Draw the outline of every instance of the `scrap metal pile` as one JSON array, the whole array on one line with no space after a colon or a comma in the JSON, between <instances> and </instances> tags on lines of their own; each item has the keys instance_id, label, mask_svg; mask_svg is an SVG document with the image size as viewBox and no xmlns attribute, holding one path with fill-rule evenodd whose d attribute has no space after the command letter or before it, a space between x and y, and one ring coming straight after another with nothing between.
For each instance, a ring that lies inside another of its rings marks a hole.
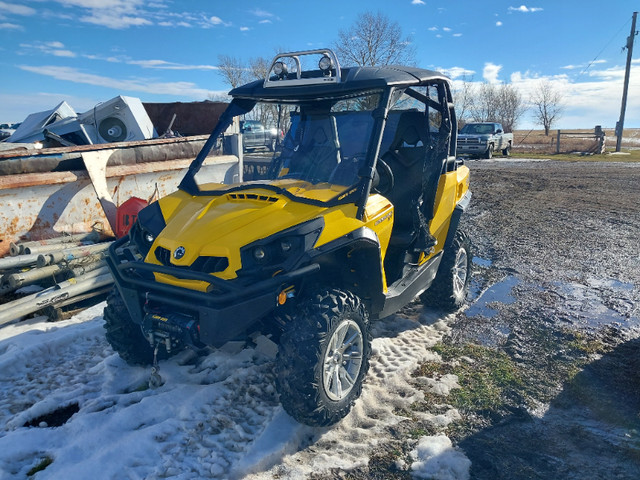
<instances>
[{"instance_id":1,"label":"scrap metal pile","mask_svg":"<svg viewBox=\"0 0 640 480\"><path fill-rule=\"evenodd\" d=\"M34 241L10 244L10 256L0 258L0 326L10 323L37 312L47 316L50 320L63 319L65 308L70 308L83 302L102 298L111 288L113 280L104 260L107 250L112 241L104 241L99 231L75 235L67 235L40 241Z\"/></svg>"}]
</instances>

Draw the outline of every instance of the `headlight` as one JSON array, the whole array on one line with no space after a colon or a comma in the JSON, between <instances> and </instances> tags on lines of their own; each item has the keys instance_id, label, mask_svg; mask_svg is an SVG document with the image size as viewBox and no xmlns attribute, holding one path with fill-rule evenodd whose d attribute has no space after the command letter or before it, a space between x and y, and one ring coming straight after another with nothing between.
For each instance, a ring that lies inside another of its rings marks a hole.
<instances>
[{"instance_id":1,"label":"headlight","mask_svg":"<svg viewBox=\"0 0 640 480\"><path fill-rule=\"evenodd\" d=\"M325 74L323 75L329 75L332 67L332 62L331 58L326 55L324 55L320 60L318 65L319 65L320 70Z\"/></svg>"},{"instance_id":2,"label":"headlight","mask_svg":"<svg viewBox=\"0 0 640 480\"><path fill-rule=\"evenodd\" d=\"M137 220L130 232L130 238L143 256L146 256L151 246L157 237L166 226L166 224L160 207L159 202L154 202L140 211L138 214Z\"/></svg>"},{"instance_id":3,"label":"headlight","mask_svg":"<svg viewBox=\"0 0 640 480\"><path fill-rule=\"evenodd\" d=\"M273 71L279 78L283 78L287 75L288 71L286 64L282 62L276 62L273 67Z\"/></svg>"},{"instance_id":4,"label":"headlight","mask_svg":"<svg viewBox=\"0 0 640 480\"><path fill-rule=\"evenodd\" d=\"M289 270L296 267L305 252L313 248L324 226L324 221L321 217L288 229L268 238L260 240L244 247L240 251L241 255L242 269L247 271L266 268L265 275L269 275L275 270Z\"/></svg>"}]
</instances>

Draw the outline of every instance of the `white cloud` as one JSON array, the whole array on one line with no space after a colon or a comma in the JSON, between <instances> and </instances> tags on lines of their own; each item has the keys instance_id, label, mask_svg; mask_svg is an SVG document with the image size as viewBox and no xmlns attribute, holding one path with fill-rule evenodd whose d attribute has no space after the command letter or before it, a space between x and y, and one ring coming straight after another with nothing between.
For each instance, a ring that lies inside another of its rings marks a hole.
<instances>
[{"instance_id":1,"label":"white cloud","mask_svg":"<svg viewBox=\"0 0 640 480\"><path fill-rule=\"evenodd\" d=\"M448 27L443 27L442 30L446 32L451 32L452 29Z\"/></svg>"},{"instance_id":2,"label":"white cloud","mask_svg":"<svg viewBox=\"0 0 640 480\"><path fill-rule=\"evenodd\" d=\"M425 5L425 2L422 0L412 0L411 4L414 5Z\"/></svg>"},{"instance_id":3,"label":"white cloud","mask_svg":"<svg viewBox=\"0 0 640 480\"><path fill-rule=\"evenodd\" d=\"M0 14L10 14L26 16L30 16L36 14L36 9L26 6L11 4L1 1L0 2Z\"/></svg>"},{"instance_id":4,"label":"white cloud","mask_svg":"<svg viewBox=\"0 0 640 480\"><path fill-rule=\"evenodd\" d=\"M5 30L23 30L23 27L20 25L9 23L0 23L0 30L4 29Z\"/></svg>"},{"instance_id":5,"label":"white cloud","mask_svg":"<svg viewBox=\"0 0 640 480\"><path fill-rule=\"evenodd\" d=\"M453 80L460 78L468 78L474 75L476 72L472 70L467 69L463 67L457 67L443 68L439 67L435 70L441 71Z\"/></svg>"},{"instance_id":6,"label":"white cloud","mask_svg":"<svg viewBox=\"0 0 640 480\"><path fill-rule=\"evenodd\" d=\"M258 8L255 9L250 12L255 16L262 18L277 18L276 15L270 12Z\"/></svg>"},{"instance_id":7,"label":"white cloud","mask_svg":"<svg viewBox=\"0 0 640 480\"><path fill-rule=\"evenodd\" d=\"M499 27L503 25L503 22L499 21L497 21L495 25Z\"/></svg>"},{"instance_id":8,"label":"white cloud","mask_svg":"<svg viewBox=\"0 0 640 480\"><path fill-rule=\"evenodd\" d=\"M37 42L30 44L23 44L18 45L26 52L30 53L37 52L41 52L45 54L50 55L61 57L65 57L72 58L78 56L73 52L71 50L65 49L65 45L61 42L57 41L50 41L48 42Z\"/></svg>"},{"instance_id":9,"label":"white cloud","mask_svg":"<svg viewBox=\"0 0 640 480\"><path fill-rule=\"evenodd\" d=\"M601 125L606 128L612 128L618 120L622 93L622 79L624 75L624 66L618 66L594 72L588 76L586 82L584 74L574 78L565 74L552 76L539 76L530 73L515 72L511 77L511 82L518 90L526 101L531 93L542 80L550 82L552 86L564 95L565 112L555 128L592 128L596 125ZM640 123L640 98L632 96L628 98L627 113L625 124L635 124ZM632 67L630 91L640 91L640 62ZM529 124L527 128L532 128L534 124Z\"/></svg>"},{"instance_id":10,"label":"white cloud","mask_svg":"<svg viewBox=\"0 0 640 480\"><path fill-rule=\"evenodd\" d=\"M489 83L499 83L498 77L499 73L502 68L502 65L496 65L490 62L486 62L484 66L483 71L483 79Z\"/></svg>"},{"instance_id":11,"label":"white cloud","mask_svg":"<svg viewBox=\"0 0 640 480\"><path fill-rule=\"evenodd\" d=\"M528 7L524 5L520 5L522 6L516 7L511 6L507 9L511 12L532 13L541 11L544 9L537 7Z\"/></svg>"},{"instance_id":12,"label":"white cloud","mask_svg":"<svg viewBox=\"0 0 640 480\"><path fill-rule=\"evenodd\" d=\"M245 26L241 26L243 27L240 27L240 31L245 32L250 30L250 28Z\"/></svg>"},{"instance_id":13,"label":"white cloud","mask_svg":"<svg viewBox=\"0 0 640 480\"><path fill-rule=\"evenodd\" d=\"M85 84L107 88L120 93L125 92L142 92L159 95L168 95L198 99L205 99L210 92L208 90L199 88L194 84L190 82L154 82L147 79L118 79L84 72L75 68L49 65L41 66L20 65L19 69L63 81Z\"/></svg>"}]
</instances>

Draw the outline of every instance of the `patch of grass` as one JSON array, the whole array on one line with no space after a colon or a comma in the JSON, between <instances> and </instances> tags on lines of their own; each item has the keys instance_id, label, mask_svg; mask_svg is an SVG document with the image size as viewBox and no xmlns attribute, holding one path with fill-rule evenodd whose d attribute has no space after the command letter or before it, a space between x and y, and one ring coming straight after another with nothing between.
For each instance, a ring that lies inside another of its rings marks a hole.
<instances>
[{"instance_id":1,"label":"patch of grass","mask_svg":"<svg viewBox=\"0 0 640 480\"><path fill-rule=\"evenodd\" d=\"M433 349L440 354L445 363L441 365L441 374L451 373L457 375L460 388L451 391L446 401L459 410L467 412L475 412L487 414L498 413L505 409L509 404L511 399L524 387L524 380L517 366L508 355L498 350L472 344L458 347L441 343L436 345ZM433 372L435 367L431 365L421 365L417 371Z\"/></svg>"},{"instance_id":2,"label":"patch of grass","mask_svg":"<svg viewBox=\"0 0 640 480\"><path fill-rule=\"evenodd\" d=\"M47 467L53 463L53 458L49 457L50 456L46 456L41 459L41 461L27 472L27 476L31 477L37 473L42 471L46 469Z\"/></svg>"},{"instance_id":3,"label":"patch of grass","mask_svg":"<svg viewBox=\"0 0 640 480\"><path fill-rule=\"evenodd\" d=\"M581 332L573 332L573 339L567 344L569 348L581 353L589 355L605 353L608 349L604 343L597 339L591 339Z\"/></svg>"}]
</instances>

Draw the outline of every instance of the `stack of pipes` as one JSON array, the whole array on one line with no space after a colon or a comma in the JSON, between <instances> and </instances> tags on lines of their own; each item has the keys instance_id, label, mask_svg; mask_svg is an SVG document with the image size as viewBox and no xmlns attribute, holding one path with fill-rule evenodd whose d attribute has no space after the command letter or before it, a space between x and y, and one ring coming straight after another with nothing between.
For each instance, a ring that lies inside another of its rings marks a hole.
<instances>
[{"instance_id":1,"label":"stack of pipes","mask_svg":"<svg viewBox=\"0 0 640 480\"><path fill-rule=\"evenodd\" d=\"M15 296L26 291L25 287L37 284L38 292L21 296L15 300L0 305L0 326L7 324L47 307L62 307L104 294L110 289L113 280L104 259L111 241L95 243L101 238L97 231L89 234L69 235L41 241L19 243L10 245L10 257L0 258L0 300L10 292Z\"/></svg>"}]
</instances>

